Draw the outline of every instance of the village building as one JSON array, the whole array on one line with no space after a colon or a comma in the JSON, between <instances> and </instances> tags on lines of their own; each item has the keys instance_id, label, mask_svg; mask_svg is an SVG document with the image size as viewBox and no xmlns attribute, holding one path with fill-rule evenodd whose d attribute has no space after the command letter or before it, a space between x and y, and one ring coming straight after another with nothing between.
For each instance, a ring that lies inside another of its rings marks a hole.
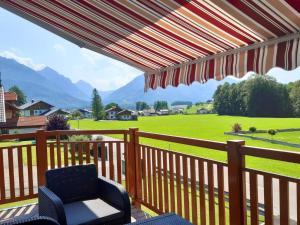
<instances>
[{"instance_id":1,"label":"village building","mask_svg":"<svg viewBox=\"0 0 300 225\"><path fill-rule=\"evenodd\" d=\"M123 110L118 106L114 106L109 109L105 110L105 118L108 120L116 120L118 119L117 114Z\"/></svg>"},{"instance_id":2,"label":"village building","mask_svg":"<svg viewBox=\"0 0 300 225\"><path fill-rule=\"evenodd\" d=\"M33 116L45 116L48 118L53 115L56 114L63 115L65 116L69 114L68 112L59 108L57 108L50 104L46 102L41 100L37 101L32 100L32 101L23 105L19 107L20 111L20 116L26 117Z\"/></svg>"},{"instance_id":3,"label":"village building","mask_svg":"<svg viewBox=\"0 0 300 225\"><path fill-rule=\"evenodd\" d=\"M170 113L171 112L167 109L164 109L160 110L156 113L159 115L169 115Z\"/></svg>"},{"instance_id":4,"label":"village building","mask_svg":"<svg viewBox=\"0 0 300 225\"><path fill-rule=\"evenodd\" d=\"M41 101L36 101L32 100L32 101L23 105L19 107L20 109L20 115L23 116L27 117L30 116L39 116L44 114L47 112L51 111L51 110L54 106L46 102L39 100Z\"/></svg>"},{"instance_id":5,"label":"village building","mask_svg":"<svg viewBox=\"0 0 300 225\"><path fill-rule=\"evenodd\" d=\"M69 113L61 109L56 108L50 104L43 101L32 101L21 106L16 105L18 98L16 92L5 92L0 80L0 134L4 134L25 133L34 132L38 129L46 129L47 120L51 115L56 114L66 115Z\"/></svg>"},{"instance_id":6,"label":"village building","mask_svg":"<svg viewBox=\"0 0 300 225\"><path fill-rule=\"evenodd\" d=\"M82 118L92 118L92 111L87 109L78 109L78 111L81 115Z\"/></svg>"},{"instance_id":7,"label":"village building","mask_svg":"<svg viewBox=\"0 0 300 225\"><path fill-rule=\"evenodd\" d=\"M133 111L126 109L123 110L117 113L117 119L120 120L135 120L137 119L137 115L135 115Z\"/></svg>"}]
</instances>

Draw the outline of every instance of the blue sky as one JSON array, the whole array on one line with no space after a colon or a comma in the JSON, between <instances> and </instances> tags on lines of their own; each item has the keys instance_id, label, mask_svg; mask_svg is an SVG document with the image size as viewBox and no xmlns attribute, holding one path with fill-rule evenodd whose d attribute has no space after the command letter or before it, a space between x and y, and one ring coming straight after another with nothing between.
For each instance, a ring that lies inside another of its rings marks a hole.
<instances>
[{"instance_id":1,"label":"blue sky","mask_svg":"<svg viewBox=\"0 0 300 225\"><path fill-rule=\"evenodd\" d=\"M81 48L46 30L28 21L5 10L0 7L0 55L9 58L14 58L19 62L28 66L38 71L47 65L62 74L68 77L74 82L81 80L87 81L99 90L103 91L116 89L124 85L137 76L143 74L143 72L125 64L89 50ZM277 68L271 70L267 73L276 77L279 82L286 83L300 79L300 66L295 71L287 71Z\"/></svg>"},{"instance_id":2,"label":"blue sky","mask_svg":"<svg viewBox=\"0 0 300 225\"><path fill-rule=\"evenodd\" d=\"M60 73L68 77L73 81L84 80L88 82L101 91L115 89L124 85L137 76L143 74L143 72L125 64L89 50L81 48L62 38L20 17L0 8L0 55L9 58L13 58L22 63L36 70L42 69L43 67L48 66L54 69Z\"/></svg>"}]
</instances>

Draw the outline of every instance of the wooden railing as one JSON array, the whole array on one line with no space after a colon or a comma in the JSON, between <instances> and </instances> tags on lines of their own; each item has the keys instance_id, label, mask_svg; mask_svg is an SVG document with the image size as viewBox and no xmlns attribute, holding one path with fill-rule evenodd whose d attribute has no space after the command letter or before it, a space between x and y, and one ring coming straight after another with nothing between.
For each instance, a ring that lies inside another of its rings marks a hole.
<instances>
[{"instance_id":1,"label":"wooden railing","mask_svg":"<svg viewBox=\"0 0 300 225\"><path fill-rule=\"evenodd\" d=\"M35 141L18 145L10 144L0 148L0 204L34 198L37 194L37 187L45 183L45 170L75 165L92 163L96 164L100 174L124 185L134 204L139 208L142 204L157 213L175 212L195 224L223 225L228 224L239 225L264 223L268 225L278 224L287 225L291 220L300 225L300 179L252 169L246 166L245 161L247 157L255 157L300 164L300 153L245 146L244 141L230 141L226 143L142 132L137 129L128 130L68 131L46 131L40 130L35 133L18 135L0 135L0 140L26 139ZM208 151L219 151L228 156L226 162L221 162L197 156L160 148L151 143L159 142L180 144L189 148L204 148ZM111 136L119 135L117 139L71 141L68 137L74 135L95 135L95 134Z\"/></svg>"},{"instance_id":2,"label":"wooden railing","mask_svg":"<svg viewBox=\"0 0 300 225\"><path fill-rule=\"evenodd\" d=\"M35 133L10 135L0 135L1 143L9 141L7 146L0 147L0 204L20 201L37 197L38 186L45 184L45 172L49 169L59 168L68 166L92 163L96 164L100 174L115 181L126 185L126 171L125 167L128 141L127 140L128 131L124 130L81 131L49 131L39 130ZM119 135L118 139L104 140L69 141L68 137L72 135ZM24 144L19 145L19 140L25 140Z\"/></svg>"}]
</instances>

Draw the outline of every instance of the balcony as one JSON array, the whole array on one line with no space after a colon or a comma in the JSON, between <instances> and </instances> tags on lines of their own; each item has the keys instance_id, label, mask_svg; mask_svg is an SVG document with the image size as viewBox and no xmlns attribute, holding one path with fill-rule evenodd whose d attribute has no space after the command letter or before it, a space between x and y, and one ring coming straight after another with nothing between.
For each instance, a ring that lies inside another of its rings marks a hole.
<instances>
[{"instance_id":1,"label":"balcony","mask_svg":"<svg viewBox=\"0 0 300 225\"><path fill-rule=\"evenodd\" d=\"M148 212L153 215L173 212L190 221L194 224L254 224L300 224L300 180L295 178L247 167L248 158L283 161L289 163L300 164L300 157L299 153L246 146L244 141L229 141L225 143L144 132L134 129L127 130L97 130L75 131L46 131L40 130L35 133L10 135L1 135L0 160L0 204L16 202L20 207L24 204L24 200L34 199L37 195L37 187L45 183L44 175L46 170L74 165L93 163L97 165L99 174L124 185L130 196L134 208L132 216L136 219L142 219L146 217ZM218 161L193 155L162 148L168 144L179 144L186 148L197 148L208 151L219 151L225 161ZM0 217L20 215L31 208L32 215L37 214L37 207L35 205L7 211L0 212ZM111 137L101 140L72 141L68 138L75 135L103 135ZM9 140L20 140L12 144Z\"/></svg>"}]
</instances>

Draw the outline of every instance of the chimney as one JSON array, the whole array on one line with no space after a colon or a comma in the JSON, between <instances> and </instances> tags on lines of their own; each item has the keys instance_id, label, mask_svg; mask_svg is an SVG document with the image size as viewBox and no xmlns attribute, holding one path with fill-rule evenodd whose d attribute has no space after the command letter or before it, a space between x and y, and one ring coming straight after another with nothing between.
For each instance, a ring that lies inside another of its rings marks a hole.
<instances>
[{"instance_id":1,"label":"chimney","mask_svg":"<svg viewBox=\"0 0 300 225\"><path fill-rule=\"evenodd\" d=\"M2 86L1 71L0 73L0 122L1 122L5 123L6 121L5 106L4 91L3 84Z\"/></svg>"}]
</instances>

